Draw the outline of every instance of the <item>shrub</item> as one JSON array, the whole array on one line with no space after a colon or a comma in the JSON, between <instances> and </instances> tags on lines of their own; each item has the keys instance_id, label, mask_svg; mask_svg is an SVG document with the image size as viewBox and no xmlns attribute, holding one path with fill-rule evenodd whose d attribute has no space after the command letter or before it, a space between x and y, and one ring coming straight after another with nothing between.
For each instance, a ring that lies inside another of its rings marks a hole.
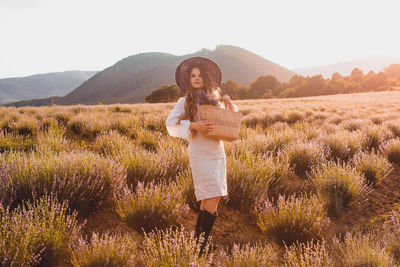
<instances>
[{"instance_id":1,"label":"shrub","mask_svg":"<svg viewBox=\"0 0 400 267\"><path fill-rule=\"evenodd\" d=\"M316 139L319 139L322 134L322 133L321 129L304 122L300 123L298 123L292 126L293 131L292 134L293 138L297 141L301 141L302 140L310 142ZM324 124L320 123L320 125L324 126Z\"/></svg>"},{"instance_id":2,"label":"shrub","mask_svg":"<svg viewBox=\"0 0 400 267\"><path fill-rule=\"evenodd\" d=\"M143 243L143 251L142 258L145 266L153 266L157 267L166 266L178 266L182 267L187 266L192 266L205 267L211 265L213 255L212 253L208 254L208 247L210 246L211 236L205 247L203 256L199 256L200 248L200 241L197 245L193 231L189 232L185 231L183 227L174 230L170 228L163 231L157 229L145 235ZM203 240L201 236L199 240Z\"/></svg>"},{"instance_id":3,"label":"shrub","mask_svg":"<svg viewBox=\"0 0 400 267\"><path fill-rule=\"evenodd\" d=\"M308 266L323 267L335 267L334 262L332 257L326 245L325 240L322 239L322 241L316 240L312 240L309 242L303 243L297 242L288 247L287 247L285 243L285 253L283 258L284 266L287 267Z\"/></svg>"},{"instance_id":4,"label":"shrub","mask_svg":"<svg viewBox=\"0 0 400 267\"><path fill-rule=\"evenodd\" d=\"M71 111L74 115L81 113L89 112L94 109L92 108L91 107L86 105L82 105L78 104L67 108L67 111ZM100 111L104 112L104 109L100 109L99 107L93 107L98 111Z\"/></svg>"},{"instance_id":5,"label":"shrub","mask_svg":"<svg viewBox=\"0 0 400 267\"><path fill-rule=\"evenodd\" d=\"M245 139L241 139L236 142L230 143L232 144L227 144L228 148L225 152L229 155L235 153L245 153L246 151L250 151L251 153L258 154L258 153L265 154L269 152L267 147L267 143L268 141L266 136L262 134L257 134L259 135L252 136Z\"/></svg>"},{"instance_id":6,"label":"shrub","mask_svg":"<svg viewBox=\"0 0 400 267\"><path fill-rule=\"evenodd\" d=\"M129 132L133 129L137 129L141 126L138 125L137 117L129 115L122 116L119 114L110 114L110 117L111 121L108 130L114 130L119 132L120 134L129 136Z\"/></svg>"},{"instance_id":7,"label":"shrub","mask_svg":"<svg viewBox=\"0 0 400 267\"><path fill-rule=\"evenodd\" d=\"M296 111L291 111L293 112L288 113L287 117L286 122L291 123L295 123L303 119L304 115Z\"/></svg>"},{"instance_id":8,"label":"shrub","mask_svg":"<svg viewBox=\"0 0 400 267\"><path fill-rule=\"evenodd\" d=\"M385 234L384 238L387 239L388 243L386 247L388 251L393 257L396 264L400 264L400 207L398 203L396 203L395 207L384 220L383 229Z\"/></svg>"},{"instance_id":9,"label":"shrub","mask_svg":"<svg viewBox=\"0 0 400 267\"><path fill-rule=\"evenodd\" d=\"M291 244L297 240L303 242L321 238L322 229L326 223L326 211L317 197L312 195L310 197L304 194L298 196L292 195L286 198L280 194L275 205L267 199L262 205L256 206L257 220L257 224L262 231L272 237L278 242L288 243Z\"/></svg>"},{"instance_id":10,"label":"shrub","mask_svg":"<svg viewBox=\"0 0 400 267\"><path fill-rule=\"evenodd\" d=\"M293 142L295 137L292 133L272 131L269 131L265 134L255 134L251 136L247 136L245 139L241 139L237 141L227 145L226 153L229 155L235 153L244 153L249 151L255 154L261 153L266 155L270 154L277 155L281 150L285 146L290 143Z\"/></svg>"},{"instance_id":11,"label":"shrub","mask_svg":"<svg viewBox=\"0 0 400 267\"><path fill-rule=\"evenodd\" d=\"M184 170L189 168L189 163L188 154L185 148L181 146L174 146L160 149L159 153L155 153L144 150L131 150L125 148L118 153L117 158L118 162L127 168L127 183L132 190L140 182L146 184L150 182L157 182L164 178L167 182L175 180L177 174Z\"/></svg>"},{"instance_id":12,"label":"shrub","mask_svg":"<svg viewBox=\"0 0 400 267\"><path fill-rule=\"evenodd\" d=\"M82 238L80 238L72 251L71 262L73 266L85 267L98 266L110 267L117 266L134 266L134 261L137 255L136 244L133 237L129 234L120 234L118 233L114 234L107 232L103 234L93 233L89 243Z\"/></svg>"},{"instance_id":13,"label":"shrub","mask_svg":"<svg viewBox=\"0 0 400 267\"><path fill-rule=\"evenodd\" d=\"M35 200L34 204L26 203L27 209L23 208L22 212L26 214L32 213L32 219L36 221L36 225L40 230L40 240L43 242L44 250L41 256L41 266L48 266L57 261L60 256L64 254L69 244L76 239L80 230L76 219L77 213L75 212L68 211L68 201L61 204L57 203L56 198L46 196L38 200Z\"/></svg>"},{"instance_id":14,"label":"shrub","mask_svg":"<svg viewBox=\"0 0 400 267\"><path fill-rule=\"evenodd\" d=\"M318 112L313 115L313 120L319 120L321 121L327 118L328 117L326 113L322 112Z\"/></svg>"},{"instance_id":15,"label":"shrub","mask_svg":"<svg viewBox=\"0 0 400 267\"><path fill-rule=\"evenodd\" d=\"M338 238L334 237L333 240L335 247L335 249L340 266L350 267L351 266L386 266L384 267L394 266L394 262L393 259L385 248L383 243L375 237L372 233L368 233L364 234L360 233L353 234L348 231L344 237L343 243Z\"/></svg>"},{"instance_id":16,"label":"shrub","mask_svg":"<svg viewBox=\"0 0 400 267\"><path fill-rule=\"evenodd\" d=\"M246 209L253 205L257 205L263 201L266 196L270 185L279 183L279 179L286 175L288 167L271 157L263 157L260 155L254 155L249 152L244 154L236 154L228 157L227 162L228 204L234 207Z\"/></svg>"},{"instance_id":17,"label":"shrub","mask_svg":"<svg viewBox=\"0 0 400 267\"><path fill-rule=\"evenodd\" d=\"M39 132L39 128L36 122L36 120L33 121L33 120L26 118L20 120L19 121L14 123L12 127L13 129L18 135L23 136L31 136L35 137L38 133Z\"/></svg>"},{"instance_id":18,"label":"shrub","mask_svg":"<svg viewBox=\"0 0 400 267\"><path fill-rule=\"evenodd\" d=\"M41 119L40 124L39 130L42 131L46 132L50 130L50 129L57 130L59 127L57 120L51 117L46 117ZM64 127L64 126L65 125L61 126Z\"/></svg>"},{"instance_id":19,"label":"shrub","mask_svg":"<svg viewBox=\"0 0 400 267\"><path fill-rule=\"evenodd\" d=\"M1 120L0 121L0 130L5 133L9 133L12 132L12 128L11 127L13 123L11 119L9 118L5 118Z\"/></svg>"},{"instance_id":20,"label":"shrub","mask_svg":"<svg viewBox=\"0 0 400 267\"><path fill-rule=\"evenodd\" d=\"M176 142L160 142L160 146L158 152L159 155L162 160L163 164L162 168L164 169L163 175L167 181L174 181L177 174L187 169L190 167L189 160L189 155L187 151L186 146L177 140L173 140Z\"/></svg>"},{"instance_id":21,"label":"shrub","mask_svg":"<svg viewBox=\"0 0 400 267\"><path fill-rule=\"evenodd\" d=\"M134 143L132 143L130 139L127 137L114 130L111 130L106 132L102 133L95 138L94 144L93 146L96 151L101 154L106 155L117 156L119 152L125 149L126 150L134 150L135 148Z\"/></svg>"},{"instance_id":22,"label":"shrub","mask_svg":"<svg viewBox=\"0 0 400 267\"><path fill-rule=\"evenodd\" d=\"M321 200L323 200L328 210L329 214L335 216L343 212L343 210L348 204L356 199L359 195L368 193L370 189L366 186L364 178L350 165L343 165L333 162L327 162L313 169L311 173L312 181L316 188L317 194Z\"/></svg>"},{"instance_id":23,"label":"shrub","mask_svg":"<svg viewBox=\"0 0 400 267\"><path fill-rule=\"evenodd\" d=\"M166 118L152 115L151 117L148 116L145 121L145 128L148 130L161 133L164 135L167 135L168 133L166 127L166 122L165 124Z\"/></svg>"},{"instance_id":24,"label":"shrub","mask_svg":"<svg viewBox=\"0 0 400 267\"><path fill-rule=\"evenodd\" d=\"M40 154L22 155L18 153L12 153L5 155L0 155L0 200L6 205L10 205L14 208L24 200L32 199L34 196L39 197L48 193L54 193L60 201L68 200L70 207L84 213L91 211L101 205L113 192L118 191L124 186L126 177L125 169L112 160L104 158L94 154L86 152L81 152L67 153L63 152L56 155L46 153Z\"/></svg>"},{"instance_id":25,"label":"shrub","mask_svg":"<svg viewBox=\"0 0 400 267\"><path fill-rule=\"evenodd\" d=\"M159 133L153 132L146 130L142 130L142 129L138 131L135 140L139 146L140 146L149 151L156 152L158 148L159 145L158 144L161 137Z\"/></svg>"},{"instance_id":26,"label":"shrub","mask_svg":"<svg viewBox=\"0 0 400 267\"><path fill-rule=\"evenodd\" d=\"M375 185L379 184L390 171L391 169L391 165L385 157L379 155L373 151L372 153L362 152L357 154L353 159L353 163L357 170L359 172L366 178L367 182L375 186Z\"/></svg>"},{"instance_id":27,"label":"shrub","mask_svg":"<svg viewBox=\"0 0 400 267\"><path fill-rule=\"evenodd\" d=\"M355 131L344 135L343 138L346 140L348 148L349 148L349 154L347 159L348 159L352 158L355 154L361 150L362 148L363 137L364 137L362 132L360 131Z\"/></svg>"},{"instance_id":28,"label":"shrub","mask_svg":"<svg viewBox=\"0 0 400 267\"><path fill-rule=\"evenodd\" d=\"M113 105L110 107L110 111L112 112L121 113L130 113L132 112L130 107L125 105L124 106L118 105Z\"/></svg>"},{"instance_id":29,"label":"shrub","mask_svg":"<svg viewBox=\"0 0 400 267\"><path fill-rule=\"evenodd\" d=\"M251 128L243 126L241 126L239 130L239 140L245 139L249 139L251 137L259 134L263 134L264 131L262 127ZM237 142L225 142L227 143L223 143L227 145L234 144Z\"/></svg>"},{"instance_id":30,"label":"shrub","mask_svg":"<svg viewBox=\"0 0 400 267\"><path fill-rule=\"evenodd\" d=\"M272 266L270 267L277 266L278 262L278 254L275 250L272 245L268 244L264 245L260 243L253 244L248 243L246 244L234 244L229 256L225 255L222 260L219 266L226 267L236 267L238 266L243 267L247 267Z\"/></svg>"},{"instance_id":31,"label":"shrub","mask_svg":"<svg viewBox=\"0 0 400 267\"><path fill-rule=\"evenodd\" d=\"M186 202L192 210L199 211L200 207L200 201L197 201L195 196L195 192L193 180L190 168L186 170L177 175L176 182L178 186L182 192L183 196L186 198Z\"/></svg>"},{"instance_id":32,"label":"shrub","mask_svg":"<svg viewBox=\"0 0 400 267\"><path fill-rule=\"evenodd\" d=\"M181 192L178 187L174 184L168 186L163 182L158 184L150 183L145 187L140 183L137 185L135 194L128 188L124 189L123 193L117 196L116 205L117 212L122 219L130 226L138 230L142 229L147 232L156 228L163 229L168 227L177 225L182 215L183 214L188 211L188 207Z\"/></svg>"},{"instance_id":33,"label":"shrub","mask_svg":"<svg viewBox=\"0 0 400 267\"><path fill-rule=\"evenodd\" d=\"M381 125L385 118L381 116L377 115L372 117L371 116L371 120L374 124L378 125Z\"/></svg>"},{"instance_id":34,"label":"shrub","mask_svg":"<svg viewBox=\"0 0 400 267\"><path fill-rule=\"evenodd\" d=\"M273 123L281 122L285 122L286 120L283 114L278 112L277 112L273 114L272 113Z\"/></svg>"},{"instance_id":35,"label":"shrub","mask_svg":"<svg viewBox=\"0 0 400 267\"><path fill-rule=\"evenodd\" d=\"M341 160L346 160L349 158L350 150L346 141L347 141L346 136L346 132L340 132L328 136L322 139L325 145L329 150L329 154L331 158Z\"/></svg>"},{"instance_id":36,"label":"shrub","mask_svg":"<svg viewBox=\"0 0 400 267\"><path fill-rule=\"evenodd\" d=\"M0 242L1 246L0 253L0 257L3 266L28 266L37 265L40 260L40 257L44 249L43 245L38 237L40 229L36 228L35 222L29 221L29 214L15 213L14 212L10 214L8 209L4 208L0 203ZM39 245L42 249L37 249Z\"/></svg>"},{"instance_id":37,"label":"shrub","mask_svg":"<svg viewBox=\"0 0 400 267\"><path fill-rule=\"evenodd\" d=\"M37 142L36 140L29 137L24 137L10 133L8 133L0 132L0 153L6 152L9 151L26 151L26 152L35 150L35 146Z\"/></svg>"},{"instance_id":38,"label":"shrub","mask_svg":"<svg viewBox=\"0 0 400 267\"><path fill-rule=\"evenodd\" d=\"M127 184L132 190L137 186L139 182L144 183L145 185L151 182L156 182L160 180L165 178L162 174L165 170L161 167L165 162L160 158L158 154L147 151L139 150L127 150L123 149L125 150L120 151L117 157L119 163L127 168Z\"/></svg>"},{"instance_id":39,"label":"shrub","mask_svg":"<svg viewBox=\"0 0 400 267\"><path fill-rule=\"evenodd\" d=\"M258 114L253 114L252 112L252 114L244 116L242 120L243 126L252 128L258 126L265 126L266 123L269 123L269 120L264 120L264 118Z\"/></svg>"},{"instance_id":40,"label":"shrub","mask_svg":"<svg viewBox=\"0 0 400 267\"><path fill-rule=\"evenodd\" d=\"M336 115L334 116L328 121L336 125L340 124L342 122L343 118L340 116Z\"/></svg>"},{"instance_id":41,"label":"shrub","mask_svg":"<svg viewBox=\"0 0 400 267\"><path fill-rule=\"evenodd\" d=\"M317 143L313 142L297 142L287 147L284 152L287 156L287 158L291 168L293 168L294 172L301 177L305 177L308 171L310 171L313 166L324 161L327 153L322 146Z\"/></svg>"},{"instance_id":42,"label":"shrub","mask_svg":"<svg viewBox=\"0 0 400 267\"><path fill-rule=\"evenodd\" d=\"M74 134L79 135L83 132L84 128L84 121L80 119L74 117L74 120L68 122L68 129L74 133Z\"/></svg>"},{"instance_id":43,"label":"shrub","mask_svg":"<svg viewBox=\"0 0 400 267\"><path fill-rule=\"evenodd\" d=\"M341 124L343 128L344 129L349 131L353 131L361 129L367 124L364 120L360 119L351 119L349 120L343 121Z\"/></svg>"},{"instance_id":44,"label":"shrub","mask_svg":"<svg viewBox=\"0 0 400 267\"><path fill-rule=\"evenodd\" d=\"M73 115L69 112L64 111L57 111L59 112L55 112L52 116L57 121L59 125L66 126L67 126L68 123L72 116Z\"/></svg>"},{"instance_id":45,"label":"shrub","mask_svg":"<svg viewBox=\"0 0 400 267\"><path fill-rule=\"evenodd\" d=\"M392 139L385 142L381 145L381 150L382 150L384 155L387 157L390 162L400 164L400 140L398 139Z\"/></svg>"},{"instance_id":46,"label":"shrub","mask_svg":"<svg viewBox=\"0 0 400 267\"><path fill-rule=\"evenodd\" d=\"M267 132L267 143L266 147L268 151L270 151L275 155L279 154L281 150L282 150L287 146L292 143L295 142L298 137L293 131L285 130L283 131L271 131Z\"/></svg>"},{"instance_id":47,"label":"shrub","mask_svg":"<svg viewBox=\"0 0 400 267\"><path fill-rule=\"evenodd\" d=\"M38 139L37 150L48 150L56 152L67 151L71 151L74 147L74 146L69 140L64 137L62 132L59 130L54 129L50 129L46 132L43 132L39 134Z\"/></svg>"},{"instance_id":48,"label":"shrub","mask_svg":"<svg viewBox=\"0 0 400 267\"><path fill-rule=\"evenodd\" d=\"M373 126L375 127L368 127L365 133L365 136L363 142L362 147L370 150L375 149L373 150L378 150L381 143L385 140L389 138L391 134L386 128L377 126Z\"/></svg>"},{"instance_id":49,"label":"shrub","mask_svg":"<svg viewBox=\"0 0 400 267\"><path fill-rule=\"evenodd\" d=\"M393 133L394 137L400 137L400 121L398 120L391 120L393 121L389 121L383 124Z\"/></svg>"},{"instance_id":50,"label":"shrub","mask_svg":"<svg viewBox=\"0 0 400 267\"><path fill-rule=\"evenodd\" d=\"M60 204L52 197L45 196L35 200L33 204L26 202L10 213L3 208L0 208L0 218L1 222L0 229L0 242L2 245L0 252L0 256L2 263L8 266L26 266L30 264L34 264L40 261L40 265L45 266L52 266L60 256L64 254L69 244L75 241L80 230L76 220L77 213L73 212L71 215L67 215L67 203Z\"/></svg>"},{"instance_id":51,"label":"shrub","mask_svg":"<svg viewBox=\"0 0 400 267\"><path fill-rule=\"evenodd\" d=\"M102 132L107 131L110 127L110 120L101 113L97 113L86 113L88 114L80 113L70 119L67 125L67 129L76 135L81 136L79 137L86 138L91 140L93 139Z\"/></svg>"}]
</instances>

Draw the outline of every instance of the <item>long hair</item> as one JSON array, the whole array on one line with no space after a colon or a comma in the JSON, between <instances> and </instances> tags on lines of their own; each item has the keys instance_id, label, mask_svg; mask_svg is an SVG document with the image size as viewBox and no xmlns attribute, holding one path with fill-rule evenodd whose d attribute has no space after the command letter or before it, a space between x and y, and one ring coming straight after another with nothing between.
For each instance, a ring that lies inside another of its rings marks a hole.
<instances>
[{"instance_id":1,"label":"long hair","mask_svg":"<svg viewBox=\"0 0 400 267\"><path fill-rule=\"evenodd\" d=\"M198 113L197 105L199 101L199 97L195 90L191 84L191 75L192 69L196 67L200 69L200 73L204 83L204 87L201 89L209 90L210 92L220 94L220 90L213 82L210 75L202 65L194 65L189 68L185 74L187 83L186 89L187 87L186 96L185 94L186 99L184 108L184 112L179 118L178 124L182 120L188 120L192 122L197 121L197 111ZM197 131L191 128L192 137L196 136Z\"/></svg>"}]
</instances>

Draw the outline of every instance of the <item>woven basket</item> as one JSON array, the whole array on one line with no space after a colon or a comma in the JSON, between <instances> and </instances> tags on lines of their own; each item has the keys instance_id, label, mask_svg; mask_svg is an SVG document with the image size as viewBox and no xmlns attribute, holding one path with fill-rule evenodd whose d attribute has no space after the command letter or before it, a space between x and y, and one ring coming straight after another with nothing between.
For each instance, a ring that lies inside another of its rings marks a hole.
<instances>
[{"instance_id":1,"label":"woven basket","mask_svg":"<svg viewBox=\"0 0 400 267\"><path fill-rule=\"evenodd\" d=\"M240 127L241 123L242 113L220 108L210 105L200 105L200 118L207 121L216 123L217 127L212 130L205 135L218 140L233 141L238 139Z\"/></svg>"}]
</instances>

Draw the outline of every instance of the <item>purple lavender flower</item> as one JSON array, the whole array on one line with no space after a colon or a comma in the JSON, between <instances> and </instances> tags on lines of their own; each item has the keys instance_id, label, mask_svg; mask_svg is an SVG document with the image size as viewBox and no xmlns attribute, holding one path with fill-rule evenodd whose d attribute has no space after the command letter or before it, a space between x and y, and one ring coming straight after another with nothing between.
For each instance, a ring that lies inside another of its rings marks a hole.
<instances>
[{"instance_id":1,"label":"purple lavender flower","mask_svg":"<svg viewBox=\"0 0 400 267\"><path fill-rule=\"evenodd\" d=\"M201 90L201 92L199 94L199 104L202 105L210 105L217 106L218 104L218 100L215 98L214 98L212 94L205 90Z\"/></svg>"}]
</instances>

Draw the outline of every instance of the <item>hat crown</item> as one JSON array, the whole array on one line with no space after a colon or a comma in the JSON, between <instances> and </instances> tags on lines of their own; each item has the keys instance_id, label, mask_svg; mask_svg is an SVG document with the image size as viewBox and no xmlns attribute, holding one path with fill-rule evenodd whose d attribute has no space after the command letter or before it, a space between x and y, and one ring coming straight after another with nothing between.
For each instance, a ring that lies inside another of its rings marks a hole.
<instances>
[{"instance_id":1,"label":"hat crown","mask_svg":"<svg viewBox=\"0 0 400 267\"><path fill-rule=\"evenodd\" d=\"M188 80L187 72L195 65L200 65L204 67L210 74L211 82L217 86L221 86L222 74L221 70L215 62L207 58L201 57L192 57L182 61L178 66L175 73L175 79L176 83L182 92L186 93L187 90Z\"/></svg>"}]
</instances>

